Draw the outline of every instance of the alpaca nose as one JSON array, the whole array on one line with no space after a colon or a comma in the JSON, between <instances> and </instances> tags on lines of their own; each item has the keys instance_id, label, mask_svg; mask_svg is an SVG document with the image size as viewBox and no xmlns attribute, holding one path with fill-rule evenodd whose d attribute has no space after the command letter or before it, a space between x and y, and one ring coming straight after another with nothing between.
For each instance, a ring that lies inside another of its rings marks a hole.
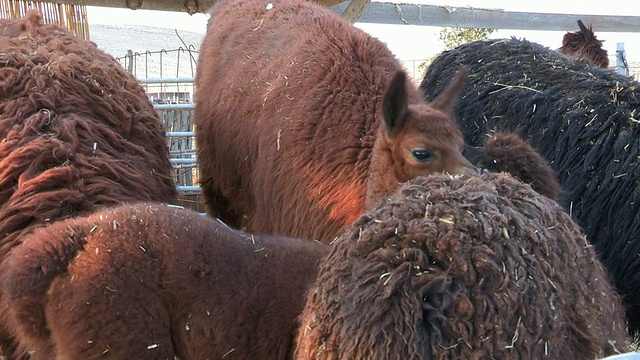
<instances>
[{"instance_id":1,"label":"alpaca nose","mask_svg":"<svg viewBox=\"0 0 640 360\"><path fill-rule=\"evenodd\" d=\"M470 166L464 166L464 165L459 167L459 171L457 171L461 174L470 175L481 175L481 169L471 164L468 165Z\"/></svg>"},{"instance_id":2,"label":"alpaca nose","mask_svg":"<svg viewBox=\"0 0 640 360\"><path fill-rule=\"evenodd\" d=\"M477 167L470 162L463 156L461 156L460 160L460 164L458 165L457 170L456 172L460 174L471 175L480 175L481 173L481 169Z\"/></svg>"}]
</instances>

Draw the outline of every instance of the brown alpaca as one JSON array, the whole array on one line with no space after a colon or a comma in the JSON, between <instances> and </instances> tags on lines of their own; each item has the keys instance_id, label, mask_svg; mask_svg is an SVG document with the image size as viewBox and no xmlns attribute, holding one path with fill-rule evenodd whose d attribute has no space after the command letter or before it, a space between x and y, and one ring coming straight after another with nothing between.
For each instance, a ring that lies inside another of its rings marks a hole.
<instances>
[{"instance_id":1,"label":"brown alpaca","mask_svg":"<svg viewBox=\"0 0 640 360\"><path fill-rule=\"evenodd\" d=\"M603 41L597 39L594 33L592 24L587 28L580 19L578 21L580 31L576 32L568 32L563 36L562 47L558 50L562 53L573 57L582 58L587 60L598 66L605 68L609 66L608 52L602 47Z\"/></svg>"},{"instance_id":2,"label":"brown alpaca","mask_svg":"<svg viewBox=\"0 0 640 360\"><path fill-rule=\"evenodd\" d=\"M27 236L22 245L14 249L10 258L2 264L2 285L11 306L10 323L24 346L35 348L32 359L183 359L286 359L291 357L297 317L302 310L306 291L316 277L318 264L330 246L318 242L280 237L256 236L231 229L220 222L191 211L150 203L141 203L101 211L89 216L60 221Z\"/></svg>"},{"instance_id":3,"label":"brown alpaca","mask_svg":"<svg viewBox=\"0 0 640 360\"><path fill-rule=\"evenodd\" d=\"M463 155L477 167L493 172L506 172L521 181L530 185L539 193L557 201L561 193L561 187L549 163L519 136L514 133L493 133L485 142L484 147L475 147L465 144Z\"/></svg>"},{"instance_id":4,"label":"brown alpaca","mask_svg":"<svg viewBox=\"0 0 640 360\"><path fill-rule=\"evenodd\" d=\"M113 58L97 48L94 43L81 39L59 26L42 24L40 16L34 10L21 20L0 22L0 161L0 263L4 260L11 249L20 244L24 235L47 223L69 217L91 213L101 207L135 200L174 201L176 194L163 128L143 89L133 76L125 71ZM8 310L0 290L0 354L10 359L18 358L4 316Z\"/></svg>"},{"instance_id":5,"label":"brown alpaca","mask_svg":"<svg viewBox=\"0 0 640 360\"><path fill-rule=\"evenodd\" d=\"M626 350L627 342L624 315L620 302L601 263L579 228L557 203L538 194L528 186L503 173L490 173L483 176L454 176L437 174L407 182L397 192L361 218L334 242L330 253L320 267L316 284L309 291L297 339L296 359L407 359L593 359Z\"/></svg>"},{"instance_id":6,"label":"brown alpaca","mask_svg":"<svg viewBox=\"0 0 640 360\"><path fill-rule=\"evenodd\" d=\"M462 155L463 140L449 113L464 83L462 71L455 77L450 87L431 103L427 104L413 82L408 79L400 63L383 43L349 24L331 11L311 2L300 0L220 0L212 8L207 32L201 48L196 77L197 88L195 121L202 190L208 213L235 227L243 227L256 233L276 233L328 242L380 198L393 192L401 183L417 176L440 171L455 173L476 170Z\"/></svg>"}]
</instances>

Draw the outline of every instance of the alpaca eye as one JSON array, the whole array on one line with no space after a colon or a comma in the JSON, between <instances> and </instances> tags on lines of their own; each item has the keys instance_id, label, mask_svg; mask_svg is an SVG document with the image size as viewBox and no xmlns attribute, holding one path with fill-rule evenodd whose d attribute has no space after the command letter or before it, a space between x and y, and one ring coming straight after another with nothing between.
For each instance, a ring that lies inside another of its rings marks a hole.
<instances>
[{"instance_id":1,"label":"alpaca eye","mask_svg":"<svg viewBox=\"0 0 640 360\"><path fill-rule=\"evenodd\" d=\"M414 160L418 162L423 163L434 160L436 157L436 155L434 151L429 150L421 148L411 150L411 154Z\"/></svg>"}]
</instances>

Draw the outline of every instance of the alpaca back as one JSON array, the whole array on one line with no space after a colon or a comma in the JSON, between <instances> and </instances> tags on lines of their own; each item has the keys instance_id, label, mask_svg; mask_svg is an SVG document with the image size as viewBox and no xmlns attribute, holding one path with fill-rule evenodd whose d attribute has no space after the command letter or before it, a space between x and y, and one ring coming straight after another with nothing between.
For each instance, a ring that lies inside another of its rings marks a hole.
<instances>
[{"instance_id":1,"label":"alpaca back","mask_svg":"<svg viewBox=\"0 0 640 360\"><path fill-rule=\"evenodd\" d=\"M151 200L170 202L175 199L176 191L163 128L141 85L110 56L97 48L94 43L78 38L64 28L54 25L43 25L37 12L32 12L25 18L4 26L11 30L0 36L0 57L2 82L0 86L0 135L4 140L0 146L1 163L0 186L0 230L2 234L0 260L8 252L22 231L29 227L69 216L88 213L103 205L111 205L126 201Z\"/></svg>"},{"instance_id":2,"label":"alpaca back","mask_svg":"<svg viewBox=\"0 0 640 360\"><path fill-rule=\"evenodd\" d=\"M363 205L366 175L377 128L380 124L374 121L389 76L400 69L398 62L385 46L347 23L337 20L324 9L314 4L283 0L270 2L275 9L269 10L260 1L220 1L212 8L207 35L201 49L196 81L198 87L196 120L200 167L206 168L225 191L226 197L234 199L234 207L245 213L253 206L260 208L260 218L253 223L250 212L248 222L257 232L273 224L273 232L280 232L286 227L278 213L270 213L268 208L296 215L289 220L300 224L314 224L317 218L335 219L308 229L310 234L334 233L346 222L355 220L338 218L340 213L357 211ZM251 195L260 192L274 194L267 204ZM308 203L308 209L294 208L300 203ZM210 179L204 178L203 191L207 190ZM219 211L222 218L226 220L224 211Z\"/></svg>"},{"instance_id":3,"label":"alpaca back","mask_svg":"<svg viewBox=\"0 0 640 360\"><path fill-rule=\"evenodd\" d=\"M0 279L11 309L9 323L19 336L22 345L36 349L35 358L99 359L106 355L120 359L205 359L234 358L243 359L260 358L267 354L274 359L287 359L290 353L298 316L304 303L304 294L315 278L319 262L328 250L328 246L314 241L254 235L233 230L216 220L203 217L195 212L151 203L137 203L103 210L92 215L60 221L31 233L1 266ZM47 352L37 352L47 344L51 345Z\"/></svg>"},{"instance_id":4,"label":"alpaca back","mask_svg":"<svg viewBox=\"0 0 640 360\"><path fill-rule=\"evenodd\" d=\"M596 255L579 228L555 202L540 196L529 187L504 174L491 174L481 177L456 177L437 175L415 179L403 185L397 193L363 216L333 244L332 251L321 267L318 279L308 295L297 342L296 359L489 359L538 359L543 358L574 359L596 358L626 350L626 332L620 301Z\"/></svg>"}]
</instances>

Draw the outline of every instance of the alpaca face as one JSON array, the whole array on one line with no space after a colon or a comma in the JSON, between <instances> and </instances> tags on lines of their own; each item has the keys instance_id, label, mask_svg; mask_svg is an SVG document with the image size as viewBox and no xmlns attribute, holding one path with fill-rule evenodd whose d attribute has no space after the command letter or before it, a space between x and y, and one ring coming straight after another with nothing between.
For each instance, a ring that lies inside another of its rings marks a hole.
<instances>
[{"instance_id":1,"label":"alpaca face","mask_svg":"<svg viewBox=\"0 0 640 360\"><path fill-rule=\"evenodd\" d=\"M398 72L391 83L383 101L382 109L384 125L380 127L372 157L366 201L366 208L373 206L380 198L393 192L402 183L417 177L442 172L452 174L474 174L479 171L462 155L464 141L460 131L450 115L452 108L464 83L465 71L459 71L446 89L431 104L421 103L409 104L406 87L407 78L404 72Z\"/></svg>"},{"instance_id":2,"label":"alpaca face","mask_svg":"<svg viewBox=\"0 0 640 360\"><path fill-rule=\"evenodd\" d=\"M452 174L467 173L475 173L476 169L462 154L464 143L461 133L454 124L450 116L428 106L422 105L413 105L409 107L408 115L402 130L392 138L387 137L386 144L389 148L394 171L399 182L405 182L418 176L423 176L438 172L443 172Z\"/></svg>"},{"instance_id":3,"label":"alpaca face","mask_svg":"<svg viewBox=\"0 0 640 360\"><path fill-rule=\"evenodd\" d=\"M592 25L587 28L580 20L577 21L581 31L575 32L569 32L564 35L562 43L563 44L559 51L564 54L569 56L587 59L594 64L604 68L608 67L609 62L608 58L608 54L606 50L602 48L603 42L597 39L594 33Z\"/></svg>"},{"instance_id":4,"label":"alpaca face","mask_svg":"<svg viewBox=\"0 0 640 360\"><path fill-rule=\"evenodd\" d=\"M405 88L406 77L396 77L392 83L383 103L383 110L386 133L381 134L391 150L392 164L400 182L405 182L416 177L438 172L444 172L452 174L461 173L477 173L476 169L462 154L464 143L462 135L457 126L450 115L453 107L464 85L467 70L461 69L443 92L429 105L423 104L408 105L406 101Z\"/></svg>"}]
</instances>

